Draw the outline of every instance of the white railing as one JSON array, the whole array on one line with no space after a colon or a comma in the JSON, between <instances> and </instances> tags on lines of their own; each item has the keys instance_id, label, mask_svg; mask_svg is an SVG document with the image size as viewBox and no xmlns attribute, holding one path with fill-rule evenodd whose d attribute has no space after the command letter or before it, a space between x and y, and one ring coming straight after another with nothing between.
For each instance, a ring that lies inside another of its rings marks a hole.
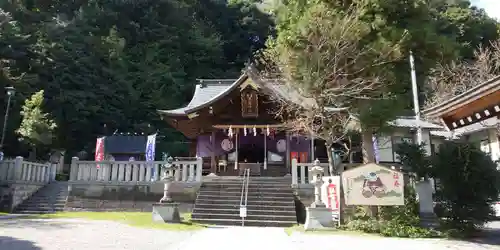
<instances>
[{"instance_id":1,"label":"white railing","mask_svg":"<svg viewBox=\"0 0 500 250\"><path fill-rule=\"evenodd\" d=\"M302 184L309 184L312 179L312 177L309 173L309 169L313 167L314 163L299 163L298 164L297 159L292 159L292 183L293 185ZM341 163L340 168L344 171L360 165L360 163ZM326 161L326 163L321 163L318 165L324 168L324 176L329 176L329 165Z\"/></svg>"},{"instance_id":2,"label":"white railing","mask_svg":"<svg viewBox=\"0 0 500 250\"><path fill-rule=\"evenodd\" d=\"M292 184L296 185L297 184L309 184L309 183L312 178L309 178L309 168L313 168L312 167L314 163L298 163L297 159L292 159ZM328 163L320 163L319 165L324 168L324 175L328 177L329 167L328 169L329 165Z\"/></svg>"},{"instance_id":3,"label":"white railing","mask_svg":"<svg viewBox=\"0 0 500 250\"><path fill-rule=\"evenodd\" d=\"M165 161L153 161L149 162L143 161L80 161L77 157L73 157L71 165L70 181L87 181L110 182L126 183L135 182L153 182L160 181L161 166L168 163ZM172 163L174 167L171 171L173 171L174 181L179 182L201 182L202 172L202 158L193 158L193 160L174 160Z\"/></svg>"},{"instance_id":4,"label":"white railing","mask_svg":"<svg viewBox=\"0 0 500 250\"><path fill-rule=\"evenodd\" d=\"M37 163L26 161L24 161L23 157L18 156L13 160L6 160L0 161L0 181L22 181L38 183L47 183L55 180L56 168L57 167L55 164L45 163Z\"/></svg>"}]
</instances>

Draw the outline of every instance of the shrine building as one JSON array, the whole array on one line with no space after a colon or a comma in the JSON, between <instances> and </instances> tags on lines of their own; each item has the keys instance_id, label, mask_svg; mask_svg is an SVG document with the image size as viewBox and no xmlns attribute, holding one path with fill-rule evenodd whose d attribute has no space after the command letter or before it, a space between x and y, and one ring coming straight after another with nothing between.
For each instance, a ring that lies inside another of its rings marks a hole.
<instances>
[{"instance_id":1,"label":"shrine building","mask_svg":"<svg viewBox=\"0 0 500 250\"><path fill-rule=\"evenodd\" d=\"M273 98L276 94L288 101L303 104L311 101L301 97L297 94L287 90L285 85L255 80L256 77L251 78L247 72L237 79L200 79L191 101L184 107L172 110L159 110L160 115L174 128L181 132L192 141L190 151L191 156L203 157L204 171L220 175L238 175L243 168L250 168L253 175L270 176L283 176L289 172L292 157L297 158L299 162L311 162L316 158L327 158L324 145L310 136L298 135L287 132L281 120L276 118L272 111L277 106Z\"/></svg>"},{"instance_id":2,"label":"shrine building","mask_svg":"<svg viewBox=\"0 0 500 250\"><path fill-rule=\"evenodd\" d=\"M243 169L250 168L252 175L267 176L283 176L291 172L291 158L296 158L299 163L310 163L317 159L324 163L328 162L327 152L324 142L310 135L293 133L287 130L285 124L274 115L278 99L294 104L301 105L306 108L310 105L314 105L314 100L302 97L296 91L290 90L288 86L272 81L263 81L250 69L237 79L199 79L191 101L184 107L171 110L158 110L158 112L168 124L182 133L191 141L190 157L202 157L204 174L212 173L218 175L239 175ZM397 162L394 145L408 140L413 141L416 127L420 126L424 132L424 137L429 142L431 130L441 129L441 126L423 121L417 124L415 118L399 118L392 122L396 128L393 134L381 136L377 141L381 162ZM361 163L361 150L358 144L357 149L351 149L354 160L350 163ZM343 109L331 108L332 112L343 112Z\"/></svg>"}]
</instances>

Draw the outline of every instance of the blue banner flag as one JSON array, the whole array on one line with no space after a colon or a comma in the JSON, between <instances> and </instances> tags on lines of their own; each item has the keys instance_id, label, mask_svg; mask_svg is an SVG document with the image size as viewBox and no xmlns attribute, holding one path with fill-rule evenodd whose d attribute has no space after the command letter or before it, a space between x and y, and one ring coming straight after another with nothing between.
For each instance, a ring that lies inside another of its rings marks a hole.
<instances>
[{"instance_id":1,"label":"blue banner flag","mask_svg":"<svg viewBox=\"0 0 500 250\"><path fill-rule=\"evenodd\" d=\"M375 160L376 163L378 164L380 160L379 150L378 145L378 138L376 136L372 136L373 145Z\"/></svg>"},{"instance_id":2,"label":"blue banner flag","mask_svg":"<svg viewBox=\"0 0 500 250\"><path fill-rule=\"evenodd\" d=\"M156 139L156 135L158 134L152 134L154 135L150 135L147 137L146 150L146 161L150 162L155 160L155 153ZM152 179L154 180L156 176L157 172L156 174L154 170L154 165L152 165Z\"/></svg>"}]
</instances>

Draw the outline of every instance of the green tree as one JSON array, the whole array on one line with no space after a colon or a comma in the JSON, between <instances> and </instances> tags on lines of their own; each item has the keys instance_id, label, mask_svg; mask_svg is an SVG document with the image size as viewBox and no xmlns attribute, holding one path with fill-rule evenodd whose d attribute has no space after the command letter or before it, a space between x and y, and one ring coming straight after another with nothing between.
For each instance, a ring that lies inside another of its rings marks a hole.
<instances>
[{"instance_id":1,"label":"green tree","mask_svg":"<svg viewBox=\"0 0 500 250\"><path fill-rule=\"evenodd\" d=\"M54 137L54 129L57 127L55 123L49 116L49 114L43 112L42 108L44 100L44 91L42 90L30 96L32 98L27 99L24 104L21 111L22 121L20 127L15 131L20 135L22 140L30 145L34 151L34 157L36 160L36 149L41 146L46 146L51 145Z\"/></svg>"},{"instance_id":2,"label":"green tree","mask_svg":"<svg viewBox=\"0 0 500 250\"><path fill-rule=\"evenodd\" d=\"M365 6L353 6L346 8L332 4L328 1L290 1L280 6L276 13L277 36L269 42L267 50L263 53L265 60L265 73L278 78L289 85L290 92L297 91L303 97L315 100L314 104L308 105L305 100L302 105L290 106L288 102L283 102L283 110L288 113L290 128L311 133L325 141L327 148L331 148L333 144L341 141L349 133L350 114L356 114L361 121L362 129L366 131L364 140L369 140L371 145L372 134L384 125L387 120L393 118L395 108L387 109L394 98L388 92L391 85L395 83L394 66L402 54L400 45L405 36L401 33L400 39L389 40L382 37L373 37L371 24L363 19L363 14L370 10ZM333 160L329 159L331 169L333 169ZM373 158L373 154L365 153L367 157ZM383 115L379 112L385 110Z\"/></svg>"},{"instance_id":3,"label":"green tree","mask_svg":"<svg viewBox=\"0 0 500 250\"><path fill-rule=\"evenodd\" d=\"M437 189L435 197L436 201L439 205L438 216L445 218L444 222L451 229L455 229L461 232L469 233L479 228L492 219L494 214L491 203L499 198L500 191L497 184L500 182L500 175L496 164L491 160L490 156L483 152L475 145L456 142L446 142L439 147L439 151L432 159L432 169L431 176L437 180Z\"/></svg>"}]
</instances>

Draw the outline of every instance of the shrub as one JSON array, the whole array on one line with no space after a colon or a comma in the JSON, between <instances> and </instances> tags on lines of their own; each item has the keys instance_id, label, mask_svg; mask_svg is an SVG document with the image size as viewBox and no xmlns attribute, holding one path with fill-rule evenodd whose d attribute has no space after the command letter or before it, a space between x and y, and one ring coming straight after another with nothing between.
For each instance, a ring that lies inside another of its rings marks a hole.
<instances>
[{"instance_id":1,"label":"shrub","mask_svg":"<svg viewBox=\"0 0 500 250\"><path fill-rule=\"evenodd\" d=\"M432 237L439 237L443 235L435 230L423 228L419 227L420 221L418 215L418 203L416 200L416 195L414 189L409 186L405 186L405 206L385 206L380 208L379 215L379 220L362 215L355 218L346 224L342 229L354 231L359 231L367 233L375 233L389 237L425 238Z\"/></svg>"},{"instance_id":2,"label":"shrub","mask_svg":"<svg viewBox=\"0 0 500 250\"><path fill-rule=\"evenodd\" d=\"M439 205L438 216L443 217L443 222L447 229L454 229L465 233L474 231L481 227L493 217L493 210L490 203L498 198L499 194L498 184L500 177L495 164L488 155L483 152L477 147L471 144L454 142L447 142L440 146L438 153L432 157L432 168L431 175L439 181L435 197Z\"/></svg>"},{"instance_id":3,"label":"shrub","mask_svg":"<svg viewBox=\"0 0 500 250\"><path fill-rule=\"evenodd\" d=\"M56 174L55 179L57 181L68 181L69 179L69 175L65 174Z\"/></svg>"},{"instance_id":4,"label":"shrub","mask_svg":"<svg viewBox=\"0 0 500 250\"><path fill-rule=\"evenodd\" d=\"M360 218L349 221L343 228L343 229L351 231L358 231L368 233L380 233L380 222L375 219L370 219L372 218L366 219L365 219Z\"/></svg>"}]
</instances>

